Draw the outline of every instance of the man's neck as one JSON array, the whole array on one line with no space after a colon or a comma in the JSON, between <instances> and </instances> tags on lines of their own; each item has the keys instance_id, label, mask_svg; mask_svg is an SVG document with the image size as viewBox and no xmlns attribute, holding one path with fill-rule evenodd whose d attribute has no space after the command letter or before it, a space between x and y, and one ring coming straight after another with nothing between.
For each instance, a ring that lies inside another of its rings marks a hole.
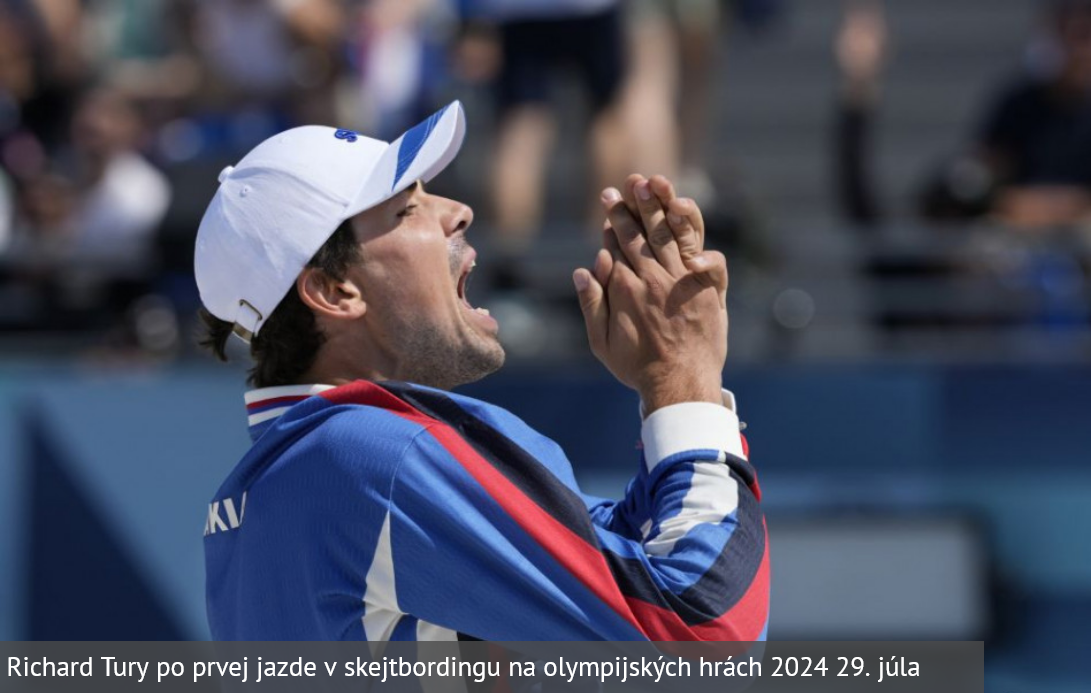
<instances>
[{"instance_id":1,"label":"man's neck","mask_svg":"<svg viewBox=\"0 0 1091 693\"><path fill-rule=\"evenodd\" d=\"M298 380L298 384L323 384L339 386L359 380L381 381L391 379L387 374L381 373L374 369L362 367L357 363L349 363L320 356L313 365Z\"/></svg>"}]
</instances>

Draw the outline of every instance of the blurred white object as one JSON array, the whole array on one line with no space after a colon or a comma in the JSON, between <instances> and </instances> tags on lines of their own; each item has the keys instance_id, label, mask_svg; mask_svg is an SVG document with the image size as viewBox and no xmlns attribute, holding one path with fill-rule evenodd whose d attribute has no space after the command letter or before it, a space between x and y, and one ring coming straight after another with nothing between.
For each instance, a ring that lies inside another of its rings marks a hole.
<instances>
[{"instance_id":1,"label":"blurred white object","mask_svg":"<svg viewBox=\"0 0 1091 693\"><path fill-rule=\"evenodd\" d=\"M367 63L370 67L364 74L363 90L373 103L376 111L381 116L408 108L416 98L421 86L423 58L423 48L419 32L415 26L396 26L383 31L374 37L369 48Z\"/></svg>"},{"instance_id":2,"label":"blurred white object","mask_svg":"<svg viewBox=\"0 0 1091 693\"><path fill-rule=\"evenodd\" d=\"M124 152L111 159L101 180L86 192L76 209L75 218L76 237L75 252L85 256L106 255L123 257L141 253L156 231L165 216L171 200L171 189L165 175L135 152Z\"/></svg>"}]
</instances>

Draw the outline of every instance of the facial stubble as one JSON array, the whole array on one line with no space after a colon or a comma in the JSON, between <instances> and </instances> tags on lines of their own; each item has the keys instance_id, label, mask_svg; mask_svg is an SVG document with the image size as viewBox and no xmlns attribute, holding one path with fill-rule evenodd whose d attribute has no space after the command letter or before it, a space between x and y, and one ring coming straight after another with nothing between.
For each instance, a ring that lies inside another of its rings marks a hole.
<instances>
[{"instance_id":1,"label":"facial stubble","mask_svg":"<svg viewBox=\"0 0 1091 693\"><path fill-rule=\"evenodd\" d=\"M469 323L460 312L458 334L451 336L437 325L424 322L416 316L400 316L398 327L401 335L399 341L404 363L400 378L406 381L447 390L479 380L501 368L505 360L504 350L495 337L483 335ZM468 246L462 236L452 240L449 249L449 267L453 281L457 282Z\"/></svg>"}]
</instances>

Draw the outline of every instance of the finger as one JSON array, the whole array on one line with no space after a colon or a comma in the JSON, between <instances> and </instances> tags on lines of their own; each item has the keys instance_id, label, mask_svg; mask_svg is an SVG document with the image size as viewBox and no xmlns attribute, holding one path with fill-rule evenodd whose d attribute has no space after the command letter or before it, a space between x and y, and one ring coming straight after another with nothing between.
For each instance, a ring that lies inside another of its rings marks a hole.
<instances>
[{"instance_id":1,"label":"finger","mask_svg":"<svg viewBox=\"0 0 1091 693\"><path fill-rule=\"evenodd\" d=\"M686 270L674 233L667 221L665 212L649 181L641 181L633 187L648 243L654 255L663 267L675 277L683 276Z\"/></svg>"},{"instance_id":2,"label":"finger","mask_svg":"<svg viewBox=\"0 0 1091 693\"><path fill-rule=\"evenodd\" d=\"M604 353L607 342L608 318L608 312L604 288L588 270L580 268L573 273L573 281L578 295L590 346L593 352L597 354Z\"/></svg>"},{"instance_id":3,"label":"finger","mask_svg":"<svg viewBox=\"0 0 1091 693\"><path fill-rule=\"evenodd\" d=\"M695 257L689 264L696 280L704 286L715 288L720 298L721 308L726 308L726 294L729 282L729 277L726 259L722 253L715 251L707 251Z\"/></svg>"},{"instance_id":4,"label":"finger","mask_svg":"<svg viewBox=\"0 0 1091 693\"><path fill-rule=\"evenodd\" d=\"M620 192L614 188L608 188L603 194L602 200L607 209L607 215L623 257L638 274L644 271L648 271L652 264L658 264L649 247L638 222L630 213L621 196Z\"/></svg>"},{"instance_id":5,"label":"finger","mask_svg":"<svg viewBox=\"0 0 1091 693\"><path fill-rule=\"evenodd\" d=\"M603 235L603 248L611 253L615 262L621 260L622 256L620 247L617 235L608 218L604 224Z\"/></svg>"},{"instance_id":6,"label":"finger","mask_svg":"<svg viewBox=\"0 0 1091 693\"><path fill-rule=\"evenodd\" d=\"M608 300L619 284L630 282L640 282L639 278L622 251L612 226L608 224L604 236L604 247L601 252L604 256L603 261L609 264L609 275L605 282L599 281L606 289ZM595 264L599 262L598 257Z\"/></svg>"},{"instance_id":7,"label":"finger","mask_svg":"<svg viewBox=\"0 0 1091 693\"><path fill-rule=\"evenodd\" d=\"M672 201L678 198L674 187L670 180L661 175L657 175L648 180L653 193L658 199L663 208L667 209Z\"/></svg>"},{"instance_id":8,"label":"finger","mask_svg":"<svg viewBox=\"0 0 1091 693\"><path fill-rule=\"evenodd\" d=\"M597 281L604 286L608 285L609 279L612 273L614 262L612 254L608 249L604 248L599 250L596 256L593 269L593 273Z\"/></svg>"},{"instance_id":9,"label":"finger","mask_svg":"<svg viewBox=\"0 0 1091 693\"><path fill-rule=\"evenodd\" d=\"M628 266L620 247L616 233L607 219L603 233L603 249L610 257L611 276L616 267L620 265ZM607 284L600 281L605 287Z\"/></svg>"},{"instance_id":10,"label":"finger","mask_svg":"<svg viewBox=\"0 0 1091 693\"><path fill-rule=\"evenodd\" d=\"M621 188L623 198L633 217L636 219L640 218L640 211L635 192L635 186L646 180L645 177L639 174L631 174L626 180L624 185Z\"/></svg>"},{"instance_id":11,"label":"finger","mask_svg":"<svg viewBox=\"0 0 1091 693\"><path fill-rule=\"evenodd\" d=\"M665 177L656 175L652 177L649 182L651 189L666 213L668 223L679 246L679 251L684 262L703 251L703 240L704 226L700 211L695 204L690 205L690 201L679 198L671 181ZM697 225L688 220L690 216L696 217Z\"/></svg>"},{"instance_id":12,"label":"finger","mask_svg":"<svg viewBox=\"0 0 1091 693\"><path fill-rule=\"evenodd\" d=\"M701 211L693 200L686 198L676 198L667 205L667 220L673 232L679 247L679 253L684 263L692 270L690 262L704 251L705 226Z\"/></svg>"}]
</instances>

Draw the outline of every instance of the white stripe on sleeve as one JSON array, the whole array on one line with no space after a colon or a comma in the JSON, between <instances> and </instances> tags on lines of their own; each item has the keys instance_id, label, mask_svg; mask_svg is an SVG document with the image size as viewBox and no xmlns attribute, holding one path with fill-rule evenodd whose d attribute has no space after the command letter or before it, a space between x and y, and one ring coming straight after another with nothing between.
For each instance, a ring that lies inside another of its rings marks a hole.
<instances>
[{"instance_id":1,"label":"white stripe on sleeve","mask_svg":"<svg viewBox=\"0 0 1091 693\"><path fill-rule=\"evenodd\" d=\"M677 514L660 521L658 535L644 544L645 551L650 555L665 556L670 554L678 541L697 525L703 523L718 524L737 509L738 501L738 484L730 475L730 469L726 464L710 462L699 462L694 464L691 484L682 501L682 507Z\"/></svg>"}]
</instances>

